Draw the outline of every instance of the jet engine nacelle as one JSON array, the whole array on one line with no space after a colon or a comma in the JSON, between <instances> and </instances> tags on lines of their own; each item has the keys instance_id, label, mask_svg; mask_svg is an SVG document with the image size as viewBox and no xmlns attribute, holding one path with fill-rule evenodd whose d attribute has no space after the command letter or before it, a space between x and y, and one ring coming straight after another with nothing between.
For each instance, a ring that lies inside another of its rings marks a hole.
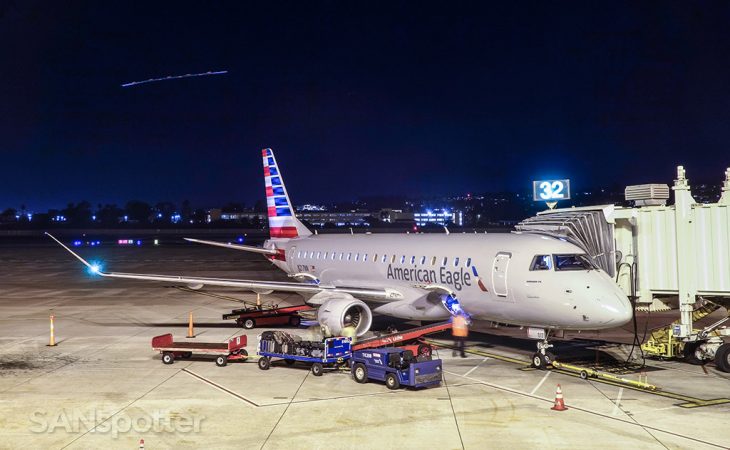
<instances>
[{"instance_id":1,"label":"jet engine nacelle","mask_svg":"<svg viewBox=\"0 0 730 450\"><path fill-rule=\"evenodd\" d=\"M317 319L321 326L326 326L331 334L337 336L341 335L344 328L348 326L354 326L357 336L361 336L367 332L370 328L372 323L372 313L368 306L360 300L356 299L349 294L341 293L328 293L322 292L314 296L310 299L310 303L317 303L322 300L321 305L318 310Z\"/></svg>"}]
</instances>

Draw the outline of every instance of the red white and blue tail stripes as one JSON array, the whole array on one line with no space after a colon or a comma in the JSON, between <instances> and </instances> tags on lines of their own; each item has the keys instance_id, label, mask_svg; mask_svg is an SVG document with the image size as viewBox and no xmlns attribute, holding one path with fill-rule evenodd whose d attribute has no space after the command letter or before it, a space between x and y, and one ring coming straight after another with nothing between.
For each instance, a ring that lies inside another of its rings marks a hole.
<instances>
[{"instance_id":1,"label":"red white and blue tail stripes","mask_svg":"<svg viewBox=\"0 0 730 450\"><path fill-rule=\"evenodd\" d=\"M271 238L294 238L311 234L302 223L297 220L292 207L277 164L272 150L268 148L262 150L264 172L270 234Z\"/></svg>"}]
</instances>

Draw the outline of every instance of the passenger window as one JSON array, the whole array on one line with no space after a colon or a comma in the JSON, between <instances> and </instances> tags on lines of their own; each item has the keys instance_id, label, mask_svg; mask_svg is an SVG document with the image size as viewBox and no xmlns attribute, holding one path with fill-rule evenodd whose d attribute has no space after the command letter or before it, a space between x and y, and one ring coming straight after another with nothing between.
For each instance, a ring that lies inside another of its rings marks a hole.
<instances>
[{"instance_id":1,"label":"passenger window","mask_svg":"<svg viewBox=\"0 0 730 450\"><path fill-rule=\"evenodd\" d=\"M301 258L301 251L298 251L297 254L297 258Z\"/></svg>"},{"instance_id":2,"label":"passenger window","mask_svg":"<svg viewBox=\"0 0 730 450\"><path fill-rule=\"evenodd\" d=\"M333 251L331 255L331 259L334 260L335 260L336 256L336 252Z\"/></svg>"},{"instance_id":3,"label":"passenger window","mask_svg":"<svg viewBox=\"0 0 730 450\"><path fill-rule=\"evenodd\" d=\"M322 252L317 252L317 254L316 259L320 259L321 253Z\"/></svg>"},{"instance_id":4,"label":"passenger window","mask_svg":"<svg viewBox=\"0 0 730 450\"><path fill-rule=\"evenodd\" d=\"M391 264L394 264L396 259L396 255L395 254L391 256Z\"/></svg>"},{"instance_id":5,"label":"passenger window","mask_svg":"<svg viewBox=\"0 0 730 450\"><path fill-rule=\"evenodd\" d=\"M442 266L446 266L448 261L448 257L444 257L442 262Z\"/></svg>"},{"instance_id":6,"label":"passenger window","mask_svg":"<svg viewBox=\"0 0 730 450\"><path fill-rule=\"evenodd\" d=\"M340 261L343 260L344 256L344 252L341 252L339 256L339 259Z\"/></svg>"},{"instance_id":7,"label":"passenger window","mask_svg":"<svg viewBox=\"0 0 730 450\"><path fill-rule=\"evenodd\" d=\"M359 257L360 257L359 253L356 253L355 257L355 261L359 261Z\"/></svg>"},{"instance_id":8,"label":"passenger window","mask_svg":"<svg viewBox=\"0 0 730 450\"><path fill-rule=\"evenodd\" d=\"M378 256L376 253L373 257L373 262L377 262L378 260Z\"/></svg>"},{"instance_id":9,"label":"passenger window","mask_svg":"<svg viewBox=\"0 0 730 450\"><path fill-rule=\"evenodd\" d=\"M363 262L367 262L368 260L368 254L364 254L363 258Z\"/></svg>"},{"instance_id":10,"label":"passenger window","mask_svg":"<svg viewBox=\"0 0 730 450\"><path fill-rule=\"evenodd\" d=\"M437 258L434 255L431 260L431 264L433 267L436 263Z\"/></svg>"},{"instance_id":11,"label":"passenger window","mask_svg":"<svg viewBox=\"0 0 730 450\"><path fill-rule=\"evenodd\" d=\"M328 257L328 252L324 252L323 259L325 259L325 261Z\"/></svg>"},{"instance_id":12,"label":"passenger window","mask_svg":"<svg viewBox=\"0 0 730 450\"><path fill-rule=\"evenodd\" d=\"M314 251L310 251L309 254L309 258L312 259L314 258Z\"/></svg>"},{"instance_id":13,"label":"passenger window","mask_svg":"<svg viewBox=\"0 0 730 450\"><path fill-rule=\"evenodd\" d=\"M420 264L423 265L425 264L426 257L424 256L422 256L420 260Z\"/></svg>"},{"instance_id":14,"label":"passenger window","mask_svg":"<svg viewBox=\"0 0 730 450\"><path fill-rule=\"evenodd\" d=\"M349 260L350 262L352 255L351 251L350 253L348 253L347 258L348 262Z\"/></svg>"},{"instance_id":15,"label":"passenger window","mask_svg":"<svg viewBox=\"0 0 730 450\"><path fill-rule=\"evenodd\" d=\"M454 260L454 266L457 267L458 267L459 263L459 257L456 257Z\"/></svg>"},{"instance_id":16,"label":"passenger window","mask_svg":"<svg viewBox=\"0 0 730 450\"><path fill-rule=\"evenodd\" d=\"M415 264L415 258L417 257L413 256L412 256L410 260L411 262L411 264Z\"/></svg>"},{"instance_id":17,"label":"passenger window","mask_svg":"<svg viewBox=\"0 0 730 450\"><path fill-rule=\"evenodd\" d=\"M405 263L405 259L406 259L405 255L402 255L400 261L401 264L404 264Z\"/></svg>"},{"instance_id":18,"label":"passenger window","mask_svg":"<svg viewBox=\"0 0 730 450\"><path fill-rule=\"evenodd\" d=\"M467 268L471 266L471 258L468 258L466 262L466 266Z\"/></svg>"},{"instance_id":19,"label":"passenger window","mask_svg":"<svg viewBox=\"0 0 730 450\"><path fill-rule=\"evenodd\" d=\"M530 269L531 271L548 270L552 270L552 259L551 255L536 255L533 259Z\"/></svg>"}]
</instances>

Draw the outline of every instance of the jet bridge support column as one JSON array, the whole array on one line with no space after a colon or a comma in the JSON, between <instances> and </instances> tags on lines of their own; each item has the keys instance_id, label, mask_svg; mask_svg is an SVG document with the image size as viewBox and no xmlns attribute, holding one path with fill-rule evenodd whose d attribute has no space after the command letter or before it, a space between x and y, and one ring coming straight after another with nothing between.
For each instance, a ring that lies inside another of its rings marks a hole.
<instances>
[{"instance_id":1,"label":"jet bridge support column","mask_svg":"<svg viewBox=\"0 0 730 450\"><path fill-rule=\"evenodd\" d=\"M674 336L684 338L692 334L693 326L692 314L693 310L693 305L696 301L697 289L696 285L694 232L692 226L694 215L692 206L695 202L691 194L689 185L685 175L685 169L680 165L677 169L677 178L672 189L675 193L675 233L677 256L677 277L679 296L680 324L675 326Z\"/></svg>"}]
</instances>

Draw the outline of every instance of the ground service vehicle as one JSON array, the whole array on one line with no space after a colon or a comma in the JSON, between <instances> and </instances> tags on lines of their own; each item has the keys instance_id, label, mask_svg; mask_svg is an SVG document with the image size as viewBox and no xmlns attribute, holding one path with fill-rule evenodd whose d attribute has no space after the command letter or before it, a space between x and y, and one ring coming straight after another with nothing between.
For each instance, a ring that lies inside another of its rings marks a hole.
<instances>
[{"instance_id":1,"label":"ground service vehicle","mask_svg":"<svg viewBox=\"0 0 730 450\"><path fill-rule=\"evenodd\" d=\"M246 329L251 329L257 326L288 325L295 327L300 326L301 318L298 314L299 311L305 311L314 309L310 306L306 305L299 305L295 306L280 307L254 306L234 310L229 313L222 316L224 320L235 319L237 324Z\"/></svg>"},{"instance_id":2,"label":"ground service vehicle","mask_svg":"<svg viewBox=\"0 0 730 450\"><path fill-rule=\"evenodd\" d=\"M351 371L356 382L365 383L370 379L384 381L388 389L397 389L402 386L410 386L416 388L440 385L442 378L442 361L439 359L417 362L412 351L394 347L387 347L364 350L358 350L353 353Z\"/></svg>"},{"instance_id":3,"label":"ground service vehicle","mask_svg":"<svg viewBox=\"0 0 730 450\"><path fill-rule=\"evenodd\" d=\"M245 348L247 341L246 335L237 336L228 340L228 342L217 343L190 341L174 341L172 334L168 334L157 336L152 339L152 348L162 354L162 362L165 364L172 364L176 358L189 358L194 354L214 355L216 364L220 367L227 365L227 361L244 360L248 358L248 354Z\"/></svg>"},{"instance_id":4,"label":"ground service vehicle","mask_svg":"<svg viewBox=\"0 0 730 450\"><path fill-rule=\"evenodd\" d=\"M257 353L260 357L258 365L261 370L269 370L272 358L279 358L284 360L287 364L292 365L298 361L311 365L312 374L320 377L325 369L335 369L345 365L351 356L351 338L345 337L328 338L322 341L304 341L297 336L279 331L268 331L260 335Z\"/></svg>"}]
</instances>

